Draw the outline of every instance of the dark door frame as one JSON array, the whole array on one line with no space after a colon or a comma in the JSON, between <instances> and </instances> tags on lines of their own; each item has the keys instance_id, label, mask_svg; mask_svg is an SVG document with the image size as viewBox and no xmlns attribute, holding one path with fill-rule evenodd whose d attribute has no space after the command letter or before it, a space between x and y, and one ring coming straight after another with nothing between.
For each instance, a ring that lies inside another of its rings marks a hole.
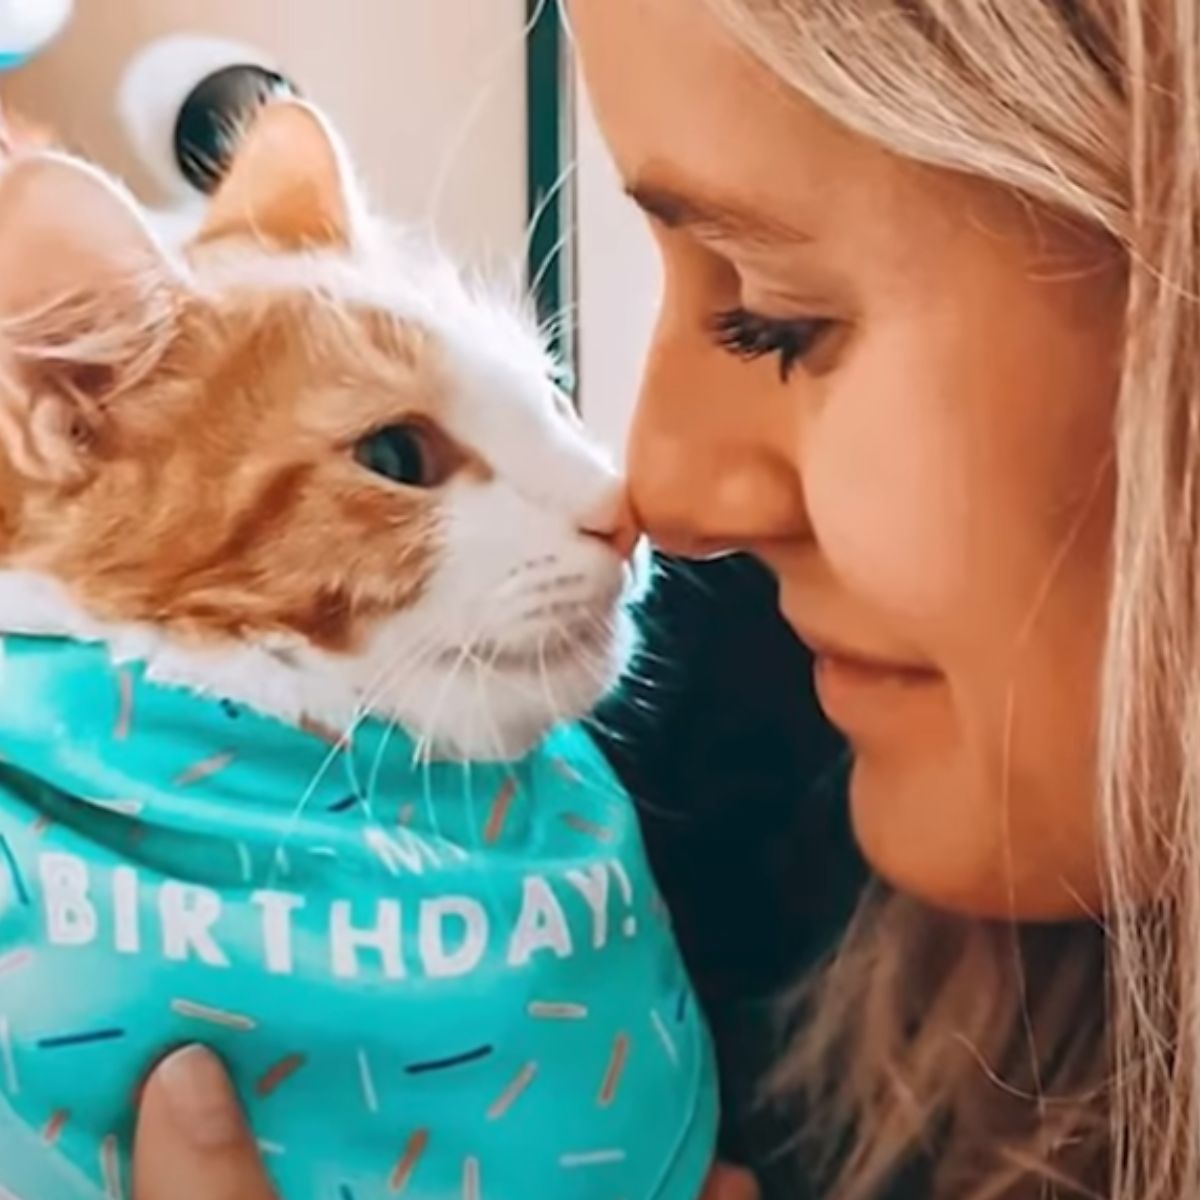
<instances>
[{"instance_id":1,"label":"dark door frame","mask_svg":"<svg viewBox=\"0 0 1200 1200\"><path fill-rule=\"evenodd\" d=\"M541 319L550 324L552 348L563 364L569 384L574 387L576 357L574 187L574 114L572 73L566 34L561 21L557 0L526 0L527 219L529 226L526 274Z\"/></svg>"}]
</instances>

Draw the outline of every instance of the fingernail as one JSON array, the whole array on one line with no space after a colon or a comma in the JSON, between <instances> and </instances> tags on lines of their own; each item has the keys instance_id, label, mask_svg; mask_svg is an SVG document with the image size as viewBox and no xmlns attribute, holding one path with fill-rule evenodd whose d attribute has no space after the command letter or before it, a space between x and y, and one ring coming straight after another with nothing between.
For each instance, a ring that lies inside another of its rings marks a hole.
<instances>
[{"instance_id":1,"label":"fingernail","mask_svg":"<svg viewBox=\"0 0 1200 1200\"><path fill-rule=\"evenodd\" d=\"M179 1132L195 1147L208 1150L234 1145L245 1136L241 1107L223 1066L214 1054L202 1046L192 1045L175 1052L161 1063L157 1072L172 1118Z\"/></svg>"}]
</instances>

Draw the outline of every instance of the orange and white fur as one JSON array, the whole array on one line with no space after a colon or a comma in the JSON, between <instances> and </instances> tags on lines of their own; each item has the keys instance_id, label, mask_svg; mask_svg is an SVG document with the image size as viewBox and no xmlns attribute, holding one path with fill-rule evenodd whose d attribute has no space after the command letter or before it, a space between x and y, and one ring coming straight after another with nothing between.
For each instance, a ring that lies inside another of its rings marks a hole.
<instances>
[{"instance_id":1,"label":"orange and white fur","mask_svg":"<svg viewBox=\"0 0 1200 1200\"><path fill-rule=\"evenodd\" d=\"M629 531L619 480L564 401L534 326L516 307L464 282L444 261L413 249L367 212L339 142L315 110L290 100L266 108L248 133L199 233L184 247L165 246L133 199L93 166L42 149L16 151L0 171L0 630L104 640L120 658L146 661L151 677L240 701L288 721L343 731L368 712L403 724L435 753L488 759L519 754L555 722L588 712L618 678L631 650Z\"/></svg>"}]
</instances>

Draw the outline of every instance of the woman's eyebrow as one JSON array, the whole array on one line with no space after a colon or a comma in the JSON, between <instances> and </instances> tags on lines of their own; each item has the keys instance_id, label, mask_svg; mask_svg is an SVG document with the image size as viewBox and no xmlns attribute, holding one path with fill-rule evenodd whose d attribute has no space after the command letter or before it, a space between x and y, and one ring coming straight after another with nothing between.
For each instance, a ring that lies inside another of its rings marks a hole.
<instances>
[{"instance_id":1,"label":"woman's eyebrow","mask_svg":"<svg viewBox=\"0 0 1200 1200\"><path fill-rule=\"evenodd\" d=\"M725 240L749 243L812 242L811 234L775 216L757 210L745 204L701 194L690 195L669 187L646 182L631 182L625 189L628 196L646 213L671 229L688 229L712 240Z\"/></svg>"}]
</instances>

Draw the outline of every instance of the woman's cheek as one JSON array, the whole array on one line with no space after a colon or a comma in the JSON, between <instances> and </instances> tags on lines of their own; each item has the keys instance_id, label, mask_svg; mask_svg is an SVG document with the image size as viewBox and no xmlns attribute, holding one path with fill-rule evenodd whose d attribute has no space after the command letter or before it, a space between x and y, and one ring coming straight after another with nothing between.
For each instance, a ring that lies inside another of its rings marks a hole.
<instances>
[{"instance_id":1,"label":"woman's cheek","mask_svg":"<svg viewBox=\"0 0 1200 1200\"><path fill-rule=\"evenodd\" d=\"M967 598L973 528L981 503L966 469L960 430L930 403L931 393L897 381L906 379L900 371L867 363L848 369L828 389L805 431L802 471L814 535L831 571L845 589L913 633L927 625L940 631Z\"/></svg>"}]
</instances>

